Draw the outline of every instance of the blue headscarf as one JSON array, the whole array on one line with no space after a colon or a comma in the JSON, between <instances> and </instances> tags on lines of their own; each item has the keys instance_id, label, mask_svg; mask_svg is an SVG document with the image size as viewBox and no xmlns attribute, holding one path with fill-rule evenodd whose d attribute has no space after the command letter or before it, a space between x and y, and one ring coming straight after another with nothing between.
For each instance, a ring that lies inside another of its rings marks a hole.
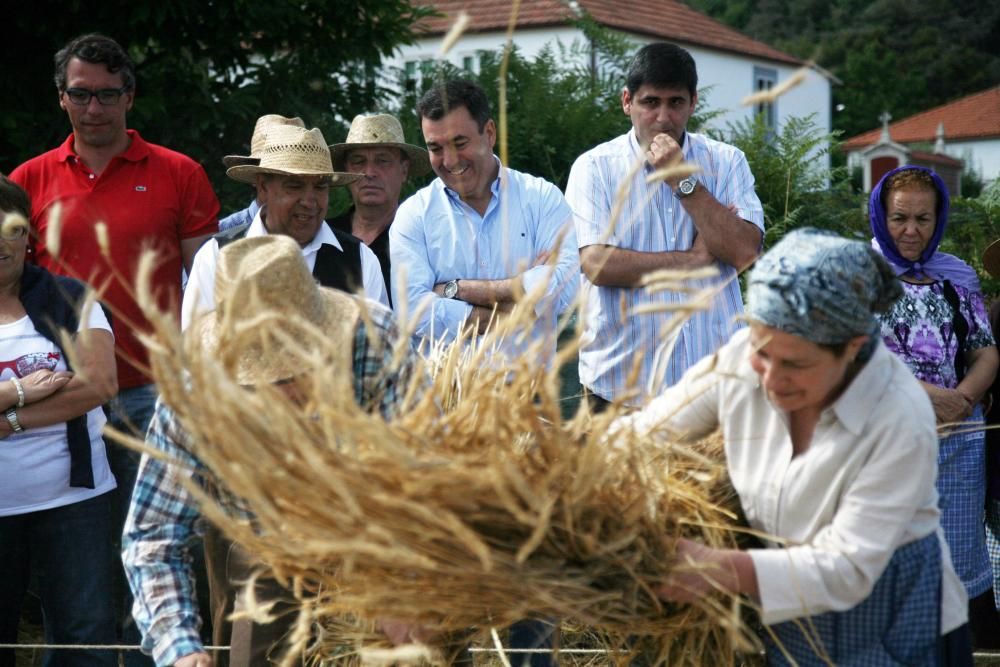
<instances>
[{"instance_id":1,"label":"blue headscarf","mask_svg":"<svg viewBox=\"0 0 1000 667\"><path fill-rule=\"evenodd\" d=\"M872 192L869 201L870 226L874 237L871 244L889 261L897 275L912 274L916 276L926 276L938 280L948 280L976 292L980 291L980 285L976 271L959 258L937 250L947 226L950 198L945 184L935 172L927 168L911 165L906 165L890 171L882 178ZM886 219L886 205L883 194L884 186L893 175L906 170L922 171L930 175L937 193L937 219L934 233L923 253L915 262L901 256L888 229Z\"/></svg>"},{"instance_id":2,"label":"blue headscarf","mask_svg":"<svg viewBox=\"0 0 1000 667\"><path fill-rule=\"evenodd\" d=\"M789 233L757 261L749 277L747 292L747 313L752 320L818 344L833 345L844 343L859 335L869 335L870 339L859 353L859 360L867 361L881 337L876 314L884 312L902 295L902 289L891 267L876 251L864 243L845 239L829 232L805 227Z\"/></svg>"}]
</instances>

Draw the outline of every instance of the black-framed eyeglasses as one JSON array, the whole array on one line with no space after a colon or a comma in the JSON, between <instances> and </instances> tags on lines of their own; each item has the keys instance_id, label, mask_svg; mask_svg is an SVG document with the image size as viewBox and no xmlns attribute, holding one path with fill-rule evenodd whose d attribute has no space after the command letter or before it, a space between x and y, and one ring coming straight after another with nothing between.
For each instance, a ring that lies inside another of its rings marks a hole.
<instances>
[{"instance_id":1,"label":"black-framed eyeglasses","mask_svg":"<svg viewBox=\"0 0 1000 667\"><path fill-rule=\"evenodd\" d=\"M104 106L112 106L117 104L120 100L122 95L129 91L128 87L112 88L96 90L92 90L81 88L68 88L64 92L70 101L74 104L82 106L88 105L93 97L97 98L99 103Z\"/></svg>"}]
</instances>

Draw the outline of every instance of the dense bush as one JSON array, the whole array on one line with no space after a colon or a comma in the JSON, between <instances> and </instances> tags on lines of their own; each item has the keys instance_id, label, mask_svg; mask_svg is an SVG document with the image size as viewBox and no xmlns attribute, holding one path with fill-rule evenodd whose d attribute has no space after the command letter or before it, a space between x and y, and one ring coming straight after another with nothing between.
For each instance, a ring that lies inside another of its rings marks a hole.
<instances>
[{"instance_id":1,"label":"dense bush","mask_svg":"<svg viewBox=\"0 0 1000 667\"><path fill-rule=\"evenodd\" d=\"M836 135L822 130L816 126L814 116L788 118L777 133L768 127L762 117L730 124L725 132L716 133L719 138L735 145L746 155L765 212L766 246L770 246L791 229L803 226L825 228L849 235L858 231L860 210L852 196L845 168L832 169L827 166L829 153L836 145Z\"/></svg>"},{"instance_id":2,"label":"dense bush","mask_svg":"<svg viewBox=\"0 0 1000 667\"><path fill-rule=\"evenodd\" d=\"M990 276L983 270L982 255L986 247L993 241L1000 237L1000 206L991 203L983 197L973 199L960 197L952 200L949 218L949 226L941 245L941 250L954 254L976 268L982 281L984 292L991 296L1000 296L1000 280Z\"/></svg>"}]
</instances>

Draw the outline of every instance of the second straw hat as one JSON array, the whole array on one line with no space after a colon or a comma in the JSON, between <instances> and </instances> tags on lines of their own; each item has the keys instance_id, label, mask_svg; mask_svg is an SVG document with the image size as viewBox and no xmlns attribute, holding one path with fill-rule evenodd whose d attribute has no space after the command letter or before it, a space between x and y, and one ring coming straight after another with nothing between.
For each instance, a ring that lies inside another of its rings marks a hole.
<instances>
[{"instance_id":1,"label":"second straw hat","mask_svg":"<svg viewBox=\"0 0 1000 667\"><path fill-rule=\"evenodd\" d=\"M258 164L260 157L260 153L265 143L268 130L272 127L282 125L306 128L301 118L289 118L276 114L268 114L258 117L251 140L251 150L250 155L227 155L222 158L223 165L227 167L249 164Z\"/></svg>"},{"instance_id":2,"label":"second straw hat","mask_svg":"<svg viewBox=\"0 0 1000 667\"><path fill-rule=\"evenodd\" d=\"M254 184L258 174L270 174L290 176L326 176L332 185L344 185L358 180L362 175L337 172L333 169L329 150L321 131L317 127L307 130L298 127L277 125L271 128L267 133L264 145L261 149L259 163L237 165L227 169L227 176L240 182Z\"/></svg>"},{"instance_id":3,"label":"second straw hat","mask_svg":"<svg viewBox=\"0 0 1000 667\"><path fill-rule=\"evenodd\" d=\"M399 149L405 153L410 160L409 177L420 176L430 171L430 165L426 149L405 142L402 126L396 117L388 114L377 114L373 115L359 115L354 118L345 142L331 145L330 149L333 163L340 168L344 168L343 162L348 151L356 148L375 147L386 147Z\"/></svg>"}]
</instances>

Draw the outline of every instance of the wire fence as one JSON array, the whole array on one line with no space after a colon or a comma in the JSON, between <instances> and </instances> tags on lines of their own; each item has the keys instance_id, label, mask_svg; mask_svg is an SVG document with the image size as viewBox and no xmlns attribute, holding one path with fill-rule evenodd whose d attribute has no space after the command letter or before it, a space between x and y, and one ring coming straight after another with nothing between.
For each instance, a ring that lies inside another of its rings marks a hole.
<instances>
[{"instance_id":1,"label":"wire fence","mask_svg":"<svg viewBox=\"0 0 1000 667\"><path fill-rule=\"evenodd\" d=\"M35 643L0 643L0 650L8 649L23 650L97 650L138 651L142 648L138 645L120 644L57 644ZM469 647L468 652L474 654L493 654L500 653L516 655L521 654L587 655L608 654L606 649L586 649L580 648L568 649L539 648ZM1000 665L1000 651L976 651L973 656L976 666L987 666ZM220 646L210 645L202 647L207 651L230 651L230 646Z\"/></svg>"}]
</instances>

